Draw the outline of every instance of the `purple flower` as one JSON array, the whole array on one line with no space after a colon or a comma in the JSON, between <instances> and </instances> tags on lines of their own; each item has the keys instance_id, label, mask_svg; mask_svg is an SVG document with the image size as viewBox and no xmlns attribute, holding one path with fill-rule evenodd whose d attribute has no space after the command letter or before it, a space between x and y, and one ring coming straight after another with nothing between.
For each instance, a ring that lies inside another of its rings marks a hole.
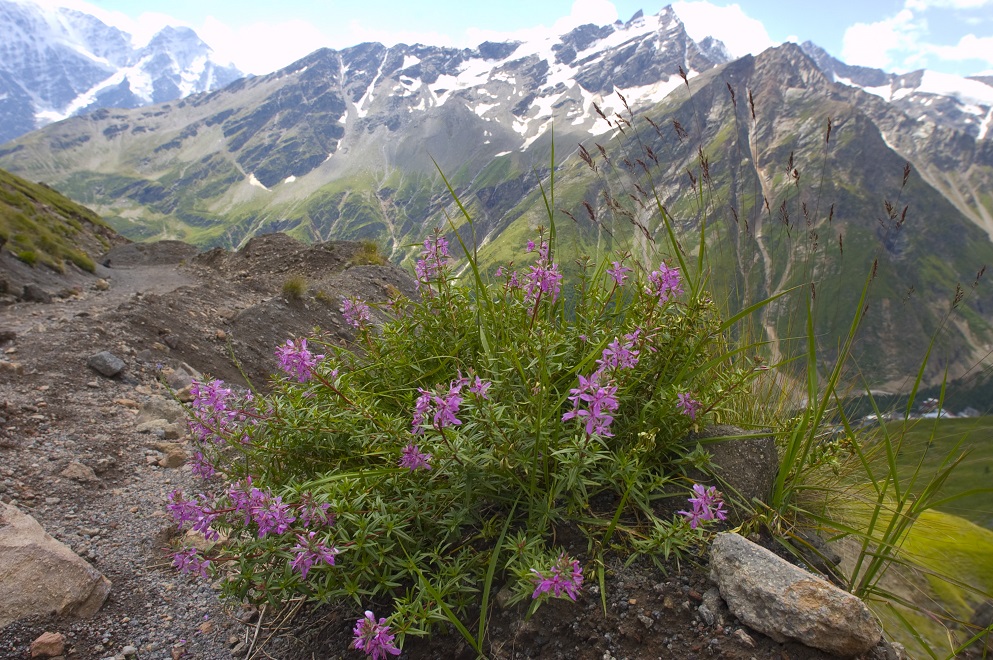
<instances>
[{"instance_id":1,"label":"purple flower","mask_svg":"<svg viewBox=\"0 0 993 660\"><path fill-rule=\"evenodd\" d=\"M583 581L582 571L577 560L568 558L565 553L561 553L555 564L550 570L547 576L535 569L531 569L533 574L532 579L536 586L531 598L536 599L543 594L551 592L554 597L562 597L563 593L571 600L576 601Z\"/></svg>"},{"instance_id":2,"label":"purple flower","mask_svg":"<svg viewBox=\"0 0 993 660\"><path fill-rule=\"evenodd\" d=\"M596 361L600 371L623 369L630 369L636 366L638 362L639 350L634 350L634 343L633 339L623 344L615 337L614 341L609 344L602 352L602 357Z\"/></svg>"},{"instance_id":3,"label":"purple flower","mask_svg":"<svg viewBox=\"0 0 993 660\"><path fill-rule=\"evenodd\" d=\"M335 556L340 552L337 548L329 547L322 541L315 541L316 532L311 531L307 536L297 535L298 543L292 550L298 554L290 565L301 572L301 578L305 579L313 564L320 561L332 566L335 565Z\"/></svg>"},{"instance_id":4,"label":"purple flower","mask_svg":"<svg viewBox=\"0 0 993 660\"><path fill-rule=\"evenodd\" d=\"M677 406L683 414L689 416L692 420L696 420L696 415L702 405L699 401L692 399L689 393L679 393L677 396Z\"/></svg>"},{"instance_id":5,"label":"purple flower","mask_svg":"<svg viewBox=\"0 0 993 660\"><path fill-rule=\"evenodd\" d=\"M417 469L431 470L432 468L429 462L432 456L429 454L420 452L419 447L411 443L406 446L402 451L402 456L399 462L399 466L405 468L409 468L411 472Z\"/></svg>"},{"instance_id":6,"label":"purple flower","mask_svg":"<svg viewBox=\"0 0 993 660\"><path fill-rule=\"evenodd\" d=\"M494 273L494 277L499 278L503 276L503 267L499 266Z\"/></svg>"},{"instance_id":7,"label":"purple flower","mask_svg":"<svg viewBox=\"0 0 993 660\"><path fill-rule=\"evenodd\" d=\"M623 266L621 262L615 261L612 264L612 268L607 270L608 275L612 277L617 286L623 285L627 278L627 273L632 272L632 269Z\"/></svg>"},{"instance_id":8,"label":"purple flower","mask_svg":"<svg viewBox=\"0 0 993 660\"><path fill-rule=\"evenodd\" d=\"M415 265L415 273L419 284L426 284L437 279L444 274L449 262L449 256L448 241L437 230L434 235L424 241L424 248L420 254L421 258Z\"/></svg>"},{"instance_id":9,"label":"purple flower","mask_svg":"<svg viewBox=\"0 0 993 660\"><path fill-rule=\"evenodd\" d=\"M531 266L529 272L526 276L525 295L530 301L537 301L539 295L550 296L554 304L560 292L563 275L558 270L557 264L553 263L549 265L544 259Z\"/></svg>"},{"instance_id":10,"label":"purple flower","mask_svg":"<svg viewBox=\"0 0 993 660\"><path fill-rule=\"evenodd\" d=\"M220 380L204 382L193 380L191 387L192 400L191 404L192 416L188 423L188 427L195 438L201 442L213 441L220 444L225 441L224 435L232 431L238 421L244 418L243 412L231 407L234 398L231 389L223 387L224 382Z\"/></svg>"},{"instance_id":11,"label":"purple flower","mask_svg":"<svg viewBox=\"0 0 993 660\"><path fill-rule=\"evenodd\" d=\"M314 368L320 360L324 359L324 355L312 355L307 346L307 341L304 337L294 341L287 340L285 345L276 348L276 355L281 369L290 376L294 376L301 383L306 382L312 378Z\"/></svg>"},{"instance_id":12,"label":"purple flower","mask_svg":"<svg viewBox=\"0 0 993 660\"><path fill-rule=\"evenodd\" d=\"M204 479L210 479L215 473L215 469L212 463L199 450L193 453L190 463L191 473Z\"/></svg>"},{"instance_id":13,"label":"purple flower","mask_svg":"<svg viewBox=\"0 0 993 660\"><path fill-rule=\"evenodd\" d=\"M369 323L371 319L369 306L365 302L355 296L341 299L343 303L342 312L345 322L357 329Z\"/></svg>"},{"instance_id":14,"label":"purple flower","mask_svg":"<svg viewBox=\"0 0 993 660\"><path fill-rule=\"evenodd\" d=\"M692 506L691 511L678 511L677 513L689 518L691 529L695 529L703 521L718 520L723 521L728 516L723 508L724 504L721 493L713 486L706 488L700 484L694 484L693 489L697 496L687 499Z\"/></svg>"},{"instance_id":15,"label":"purple flower","mask_svg":"<svg viewBox=\"0 0 993 660\"><path fill-rule=\"evenodd\" d=\"M297 518L291 514L289 505L282 502L282 496L271 497L265 494L265 503L254 506L251 512L258 527L258 538L262 538L269 533L282 534L288 530L291 523Z\"/></svg>"},{"instance_id":16,"label":"purple flower","mask_svg":"<svg viewBox=\"0 0 993 660\"><path fill-rule=\"evenodd\" d=\"M209 577L207 572L210 566L210 560L202 558L199 552L196 548L189 548L173 554L173 566L178 569L180 573L198 575L206 579Z\"/></svg>"},{"instance_id":17,"label":"purple flower","mask_svg":"<svg viewBox=\"0 0 993 660\"><path fill-rule=\"evenodd\" d=\"M614 418L608 413L618 410L619 405L616 395L617 385L601 385L599 381L601 372L595 372L588 378L578 375L579 387L571 389L569 399L573 403L574 409L562 415L562 421L567 421L574 418L586 419L585 431L587 435L597 435L601 437L612 437L609 427Z\"/></svg>"},{"instance_id":18,"label":"purple flower","mask_svg":"<svg viewBox=\"0 0 993 660\"><path fill-rule=\"evenodd\" d=\"M439 429L449 426L462 424L461 420L457 419L455 416L458 412L462 399L457 390L452 390L443 397L434 396L435 412L433 423L435 427Z\"/></svg>"},{"instance_id":19,"label":"purple flower","mask_svg":"<svg viewBox=\"0 0 993 660\"><path fill-rule=\"evenodd\" d=\"M412 433L419 436L426 426L429 415L433 412L433 418L432 423L434 427L440 429L447 426L462 425L461 420L455 418L463 398L460 394L462 388L469 380L461 377L451 383L448 393L441 396L433 392L419 388L420 395L415 404L412 425Z\"/></svg>"},{"instance_id":20,"label":"purple flower","mask_svg":"<svg viewBox=\"0 0 993 660\"><path fill-rule=\"evenodd\" d=\"M533 240L529 240L527 243L526 249L526 253L529 253L535 251L536 247L535 243Z\"/></svg>"},{"instance_id":21,"label":"purple flower","mask_svg":"<svg viewBox=\"0 0 993 660\"><path fill-rule=\"evenodd\" d=\"M412 434L417 435L423 433L423 429L430 411L433 396L430 391L419 388L420 395L415 403L412 425Z\"/></svg>"},{"instance_id":22,"label":"purple flower","mask_svg":"<svg viewBox=\"0 0 993 660\"><path fill-rule=\"evenodd\" d=\"M393 643L394 635L389 634L390 628L385 618L380 618L378 624L371 611L365 611L365 616L357 620L356 624L353 630L354 639L349 648L363 651L374 660L380 660L387 657L387 654L400 655L400 650Z\"/></svg>"},{"instance_id":23,"label":"purple flower","mask_svg":"<svg viewBox=\"0 0 993 660\"><path fill-rule=\"evenodd\" d=\"M335 522L335 515L328 512L331 505L327 503L317 503L309 493L305 493L301 498L298 518L304 527L309 527L313 521L321 525L333 525Z\"/></svg>"},{"instance_id":24,"label":"purple flower","mask_svg":"<svg viewBox=\"0 0 993 660\"><path fill-rule=\"evenodd\" d=\"M681 286L681 277L677 268L668 268L663 262L657 270L653 271L649 276L649 285L645 292L658 298L658 304L662 305L667 302L676 295L683 293Z\"/></svg>"},{"instance_id":25,"label":"purple flower","mask_svg":"<svg viewBox=\"0 0 993 660\"><path fill-rule=\"evenodd\" d=\"M169 494L166 508L172 513L174 520L178 525L178 529L182 530L186 523L192 523L191 528L204 536L207 540L216 540L220 535L209 526L219 516L208 504L206 497L202 494L198 496L198 501L184 499L181 491L175 490Z\"/></svg>"},{"instance_id":26,"label":"purple flower","mask_svg":"<svg viewBox=\"0 0 993 660\"><path fill-rule=\"evenodd\" d=\"M493 382L483 380L477 375L473 384L469 386L469 391L473 394L482 399L488 400L488 395L487 393Z\"/></svg>"}]
</instances>

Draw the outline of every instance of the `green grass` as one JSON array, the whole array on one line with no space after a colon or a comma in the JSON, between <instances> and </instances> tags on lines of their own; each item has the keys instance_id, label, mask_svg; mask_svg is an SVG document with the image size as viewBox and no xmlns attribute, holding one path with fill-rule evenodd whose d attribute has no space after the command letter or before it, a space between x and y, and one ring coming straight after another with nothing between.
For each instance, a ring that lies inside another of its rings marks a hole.
<instances>
[{"instance_id":1,"label":"green grass","mask_svg":"<svg viewBox=\"0 0 993 660\"><path fill-rule=\"evenodd\" d=\"M91 273L95 267L93 257L111 247L107 238L113 233L109 226L92 211L71 201L47 186L32 183L0 170L0 235L5 241L5 248L30 266L44 265L62 273L68 261Z\"/></svg>"},{"instance_id":2,"label":"green grass","mask_svg":"<svg viewBox=\"0 0 993 660\"><path fill-rule=\"evenodd\" d=\"M891 431L895 436L904 438L897 456L901 479L907 479L922 460L922 475L934 474L949 453L966 454L950 480L940 492L939 500L976 490L993 488L993 416L967 419L914 420L904 423L890 423ZM941 511L959 516L989 530L993 530L993 492L976 492L937 507ZM993 571L993 556L991 556L991 571Z\"/></svg>"}]
</instances>

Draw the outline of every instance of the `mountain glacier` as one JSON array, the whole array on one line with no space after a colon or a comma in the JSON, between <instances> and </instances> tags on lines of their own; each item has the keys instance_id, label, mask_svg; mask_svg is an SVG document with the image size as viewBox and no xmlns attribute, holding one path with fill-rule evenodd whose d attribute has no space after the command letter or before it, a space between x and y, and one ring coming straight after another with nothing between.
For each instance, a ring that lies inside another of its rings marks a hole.
<instances>
[{"instance_id":1,"label":"mountain glacier","mask_svg":"<svg viewBox=\"0 0 993 660\"><path fill-rule=\"evenodd\" d=\"M26 0L0 0L0 82L0 143L49 123L92 110L109 107L131 108L168 101L221 87L243 76L234 66L219 64L211 59L211 50L191 29L183 27L164 27L145 45L135 46L131 35L88 14L70 8L51 8Z\"/></svg>"}]
</instances>

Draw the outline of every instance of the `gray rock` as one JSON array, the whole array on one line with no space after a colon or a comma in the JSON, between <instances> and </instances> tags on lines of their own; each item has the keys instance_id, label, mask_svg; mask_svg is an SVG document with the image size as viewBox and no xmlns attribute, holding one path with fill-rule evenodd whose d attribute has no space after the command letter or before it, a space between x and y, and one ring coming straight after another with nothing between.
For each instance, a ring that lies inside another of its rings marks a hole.
<instances>
[{"instance_id":1,"label":"gray rock","mask_svg":"<svg viewBox=\"0 0 993 660\"><path fill-rule=\"evenodd\" d=\"M747 626L765 634L780 643L791 640L844 657L858 656L871 650L881 640L881 628L867 607L860 599L799 568L736 533L721 533L714 540L710 548L711 576L732 613Z\"/></svg>"},{"instance_id":2,"label":"gray rock","mask_svg":"<svg viewBox=\"0 0 993 660\"><path fill-rule=\"evenodd\" d=\"M91 482L99 480L93 469L77 461L73 461L60 473L63 477L80 482Z\"/></svg>"},{"instance_id":3,"label":"gray rock","mask_svg":"<svg viewBox=\"0 0 993 660\"><path fill-rule=\"evenodd\" d=\"M691 436L690 440L699 442L711 455L715 474L727 483L731 490L748 502L756 499L767 503L778 473L779 461L774 439L770 436L737 439L733 437L753 434L738 427L726 425L719 425L706 428L698 434ZM705 476L692 470L689 476L701 483L707 483ZM707 440L729 436L733 439L709 441Z\"/></svg>"},{"instance_id":4,"label":"gray rock","mask_svg":"<svg viewBox=\"0 0 993 660\"><path fill-rule=\"evenodd\" d=\"M50 303L52 302L52 295L36 284L31 283L24 286L22 296L22 300L27 302Z\"/></svg>"},{"instance_id":5,"label":"gray rock","mask_svg":"<svg viewBox=\"0 0 993 660\"><path fill-rule=\"evenodd\" d=\"M0 503L0 629L22 618L33 616L49 616L53 613L81 617L92 617L104 603L111 589L111 582L66 546L49 536L33 517L24 514L16 507Z\"/></svg>"},{"instance_id":6,"label":"gray rock","mask_svg":"<svg viewBox=\"0 0 993 660\"><path fill-rule=\"evenodd\" d=\"M174 400L159 396L153 396L146 403L141 406L137 420L138 425L157 420L165 423L162 426L185 420L185 412L182 406Z\"/></svg>"},{"instance_id":7,"label":"gray rock","mask_svg":"<svg viewBox=\"0 0 993 660\"><path fill-rule=\"evenodd\" d=\"M107 351L104 351L91 356L86 364L101 374L107 377L113 377L119 374L125 367L125 363L119 358Z\"/></svg>"}]
</instances>

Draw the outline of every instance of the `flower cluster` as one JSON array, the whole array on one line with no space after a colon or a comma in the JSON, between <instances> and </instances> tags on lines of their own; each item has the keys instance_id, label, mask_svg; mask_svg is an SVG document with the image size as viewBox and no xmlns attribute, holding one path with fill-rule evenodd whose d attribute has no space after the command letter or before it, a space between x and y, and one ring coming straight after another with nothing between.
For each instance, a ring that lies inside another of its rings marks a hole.
<instances>
[{"instance_id":1,"label":"flower cluster","mask_svg":"<svg viewBox=\"0 0 993 660\"><path fill-rule=\"evenodd\" d=\"M451 382L447 393L441 395L435 392L419 388L419 396L415 403L412 425L412 433L419 436L427 425L429 417L433 417L430 425L439 430L445 427L461 425L462 421L455 417L458 412L463 399L461 391L469 383L468 378L461 377ZM480 389L484 395L490 384L480 380L479 385L475 385L469 389L477 394Z\"/></svg>"},{"instance_id":2,"label":"flower cluster","mask_svg":"<svg viewBox=\"0 0 993 660\"><path fill-rule=\"evenodd\" d=\"M415 273L419 285L429 283L438 279L443 276L449 264L450 258L448 241L441 235L440 231L436 231L431 237L425 239L419 260L415 263Z\"/></svg>"},{"instance_id":3,"label":"flower cluster","mask_svg":"<svg viewBox=\"0 0 993 660\"><path fill-rule=\"evenodd\" d=\"M394 635L390 634L390 627L386 622L386 618L380 618L377 622L372 612L367 610L362 618L358 619L353 630L354 639L349 648L363 651L374 660L380 660L388 655L400 655L401 651L394 644Z\"/></svg>"},{"instance_id":4,"label":"flower cluster","mask_svg":"<svg viewBox=\"0 0 993 660\"><path fill-rule=\"evenodd\" d=\"M420 452L419 447L410 443L401 451L402 455L399 464L400 467L407 468L412 471L419 469L432 470L429 460L433 457L429 454Z\"/></svg>"},{"instance_id":5,"label":"flower cluster","mask_svg":"<svg viewBox=\"0 0 993 660\"><path fill-rule=\"evenodd\" d=\"M276 348L276 355L280 368L289 375L294 377L301 383L309 381L313 376L313 371L319 361L324 359L324 354L314 355L309 351L305 337L295 340L287 340L285 345Z\"/></svg>"},{"instance_id":6,"label":"flower cluster","mask_svg":"<svg viewBox=\"0 0 993 660\"><path fill-rule=\"evenodd\" d=\"M695 420L698 412L702 405L699 401L693 399L689 393L679 393L677 396L677 406L683 414L687 415L690 419Z\"/></svg>"},{"instance_id":7,"label":"flower cluster","mask_svg":"<svg viewBox=\"0 0 993 660\"><path fill-rule=\"evenodd\" d=\"M604 385L600 383L601 373L597 370L588 379L579 374L579 387L571 389L569 399L573 404L573 409L563 414L562 421L577 418L586 420L585 431L588 436L595 435L602 437L612 437L609 427L613 420L611 413L617 410L619 405L616 395L618 386L608 384Z\"/></svg>"},{"instance_id":8,"label":"flower cluster","mask_svg":"<svg viewBox=\"0 0 993 660\"><path fill-rule=\"evenodd\" d=\"M607 269L607 273L613 280L617 286L622 286L625 282L627 278L627 273L633 272L630 268L623 266L622 262L616 261L612 261L612 268Z\"/></svg>"},{"instance_id":9,"label":"flower cluster","mask_svg":"<svg viewBox=\"0 0 993 660\"><path fill-rule=\"evenodd\" d=\"M554 597L560 597L564 595L575 602L583 582L583 576L578 560L568 558L563 552L550 570L547 575L535 569L530 569L533 574L532 580L535 585L535 589L532 595L532 599L538 599L541 595L551 592Z\"/></svg>"},{"instance_id":10,"label":"flower cluster","mask_svg":"<svg viewBox=\"0 0 993 660\"><path fill-rule=\"evenodd\" d=\"M371 319L369 305L357 297L352 296L347 298L342 298L342 313L346 323L358 329L368 324Z\"/></svg>"},{"instance_id":11,"label":"flower cluster","mask_svg":"<svg viewBox=\"0 0 993 660\"><path fill-rule=\"evenodd\" d=\"M674 296L684 293L681 284L681 277L678 269L674 268L668 268L663 262L658 269L651 272L649 276L649 285L645 293L656 297L660 306L671 300Z\"/></svg>"},{"instance_id":12,"label":"flower cluster","mask_svg":"<svg viewBox=\"0 0 993 660\"><path fill-rule=\"evenodd\" d=\"M320 561L332 566L335 564L335 557L340 551L336 548L327 546L323 541L315 540L316 532L312 531L305 536L297 534L298 543L293 549L297 554L291 565L294 569L301 571L301 578L305 579L308 573L315 562Z\"/></svg>"},{"instance_id":13,"label":"flower cluster","mask_svg":"<svg viewBox=\"0 0 993 660\"><path fill-rule=\"evenodd\" d=\"M173 565L180 573L187 574L194 574L206 579L211 562L207 559L203 558L200 552L195 548L189 548L183 551L173 554Z\"/></svg>"},{"instance_id":14,"label":"flower cluster","mask_svg":"<svg viewBox=\"0 0 993 660\"><path fill-rule=\"evenodd\" d=\"M243 419L243 413L235 404L235 398L230 388L224 387L224 381L218 380L203 382L194 379L190 389L192 397L190 407L193 414L188 422L188 426L195 440L202 442L224 442L226 436L234 430L239 419Z\"/></svg>"},{"instance_id":15,"label":"flower cluster","mask_svg":"<svg viewBox=\"0 0 993 660\"><path fill-rule=\"evenodd\" d=\"M549 260L549 244L543 241L539 247L535 248L534 242L530 241L528 245L528 252L538 251L538 260L533 264L525 275L524 289L526 299L536 304L541 297L549 297L552 304L556 301L560 293L563 276L559 270L557 264Z\"/></svg>"},{"instance_id":16,"label":"flower cluster","mask_svg":"<svg viewBox=\"0 0 993 660\"><path fill-rule=\"evenodd\" d=\"M700 484L695 484L692 489L696 495L688 500L692 506L690 511L680 511L676 512L689 519L690 527L694 530L702 521L725 520L727 515L723 508L724 504L721 493L713 486L706 488Z\"/></svg>"}]
</instances>

